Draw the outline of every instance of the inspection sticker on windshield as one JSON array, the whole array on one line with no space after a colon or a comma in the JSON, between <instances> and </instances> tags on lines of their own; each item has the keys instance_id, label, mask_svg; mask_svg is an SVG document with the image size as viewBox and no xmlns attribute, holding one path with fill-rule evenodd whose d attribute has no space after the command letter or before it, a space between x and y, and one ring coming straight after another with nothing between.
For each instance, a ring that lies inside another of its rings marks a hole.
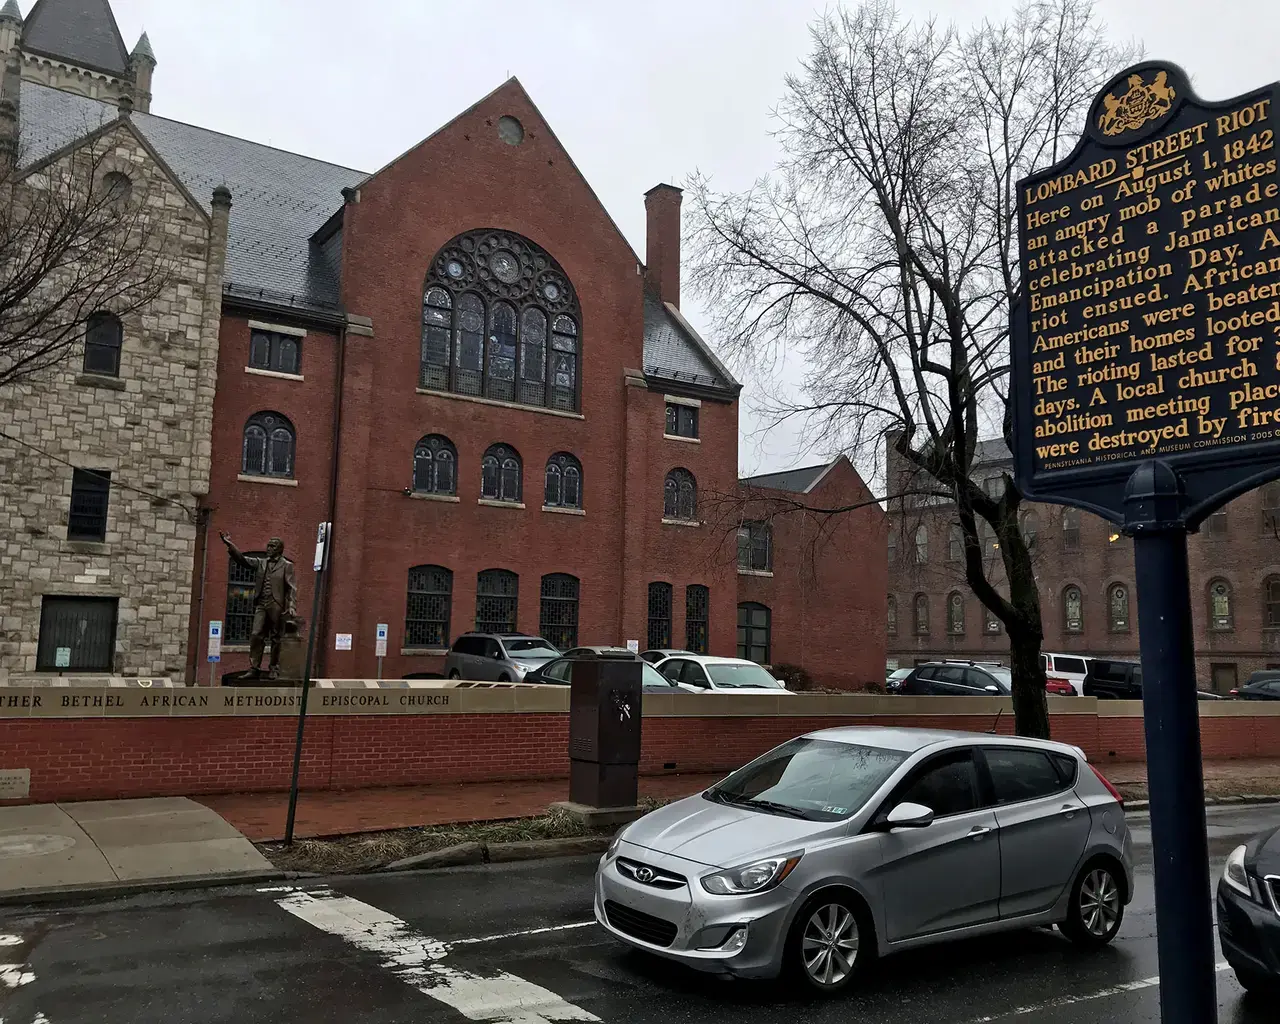
<instances>
[{"instance_id":1,"label":"inspection sticker on windshield","mask_svg":"<svg viewBox=\"0 0 1280 1024\"><path fill-rule=\"evenodd\" d=\"M840 815L848 814L848 808L827 805L822 808L823 813L830 813Z\"/></svg>"}]
</instances>

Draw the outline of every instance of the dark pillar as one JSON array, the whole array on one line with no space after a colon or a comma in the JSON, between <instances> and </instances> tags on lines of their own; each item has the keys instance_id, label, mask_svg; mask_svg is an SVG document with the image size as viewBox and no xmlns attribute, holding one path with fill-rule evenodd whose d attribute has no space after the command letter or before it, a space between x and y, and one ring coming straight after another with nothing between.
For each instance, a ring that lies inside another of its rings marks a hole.
<instances>
[{"instance_id":1,"label":"dark pillar","mask_svg":"<svg viewBox=\"0 0 1280 1024\"><path fill-rule=\"evenodd\" d=\"M1217 1006L1215 955L1189 579L1182 481L1167 463L1155 460L1139 466L1126 485L1126 532L1134 538L1136 580L1143 677L1144 718L1155 882L1162 1024L1217 1024Z\"/></svg>"},{"instance_id":2,"label":"dark pillar","mask_svg":"<svg viewBox=\"0 0 1280 1024\"><path fill-rule=\"evenodd\" d=\"M641 746L642 662L628 651L616 656L605 654L574 659L570 681L570 787L568 803L561 805L590 824L607 825L638 818L638 768Z\"/></svg>"}]
</instances>

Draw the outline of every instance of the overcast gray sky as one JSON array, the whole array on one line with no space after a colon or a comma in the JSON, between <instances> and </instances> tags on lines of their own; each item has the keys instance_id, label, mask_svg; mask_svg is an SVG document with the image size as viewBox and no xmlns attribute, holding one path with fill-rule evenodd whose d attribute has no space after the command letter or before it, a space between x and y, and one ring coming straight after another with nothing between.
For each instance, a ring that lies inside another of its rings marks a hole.
<instances>
[{"instance_id":1,"label":"overcast gray sky","mask_svg":"<svg viewBox=\"0 0 1280 1024\"><path fill-rule=\"evenodd\" d=\"M808 50L807 26L825 5L799 0L217 0L112 0L129 47L145 27L158 57L152 112L364 170L374 171L515 73L523 83L636 250L644 254L643 192L661 180L681 184L694 169L710 174L719 188L741 188L770 169L776 159L769 112L782 93L784 76ZM1172 60L1187 69L1200 96L1221 99L1280 78L1280 7L1275 0L1099 0L1098 8L1115 37L1140 40L1151 58ZM812 450L795 431L759 432L751 406L762 384L745 371L739 464L745 474L816 462L832 453ZM903 14L969 23L984 16L999 17L1013 5L993 0L901 0ZM695 301L686 299L686 312L700 329L707 321Z\"/></svg>"}]
</instances>

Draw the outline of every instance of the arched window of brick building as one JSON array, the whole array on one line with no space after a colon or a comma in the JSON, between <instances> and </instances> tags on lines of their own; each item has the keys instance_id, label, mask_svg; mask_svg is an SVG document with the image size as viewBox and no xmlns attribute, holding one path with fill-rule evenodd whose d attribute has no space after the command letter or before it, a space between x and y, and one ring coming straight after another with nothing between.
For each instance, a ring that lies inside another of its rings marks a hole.
<instances>
[{"instance_id":1,"label":"arched window of brick building","mask_svg":"<svg viewBox=\"0 0 1280 1024\"><path fill-rule=\"evenodd\" d=\"M886 623L887 633L892 636L897 634L898 628L898 613L896 596L892 595L888 595L887 602L887 618Z\"/></svg>"},{"instance_id":2,"label":"arched window of brick building","mask_svg":"<svg viewBox=\"0 0 1280 1024\"><path fill-rule=\"evenodd\" d=\"M482 478L481 497L486 500L519 503L522 499L522 462L518 453L512 446L501 444L494 444L487 449L482 460Z\"/></svg>"},{"instance_id":3,"label":"arched window of brick building","mask_svg":"<svg viewBox=\"0 0 1280 1024\"><path fill-rule=\"evenodd\" d=\"M927 563L928 559L928 533L927 529L924 525L920 525L916 530L914 536L914 554L916 564L923 565Z\"/></svg>"},{"instance_id":4,"label":"arched window of brick building","mask_svg":"<svg viewBox=\"0 0 1280 1024\"><path fill-rule=\"evenodd\" d=\"M431 434L421 439L415 448L413 471L413 489L415 493L446 495L455 495L457 480L457 455L455 446L443 435Z\"/></svg>"},{"instance_id":5,"label":"arched window of brick building","mask_svg":"<svg viewBox=\"0 0 1280 1024\"><path fill-rule=\"evenodd\" d=\"M1264 584L1265 618L1265 626L1269 629L1275 629L1280 628L1280 576L1272 576L1267 578Z\"/></svg>"},{"instance_id":6,"label":"arched window of brick building","mask_svg":"<svg viewBox=\"0 0 1280 1024\"><path fill-rule=\"evenodd\" d=\"M1067 586L1063 593L1062 603L1063 611L1063 631L1070 634L1080 634L1083 630L1083 602L1082 591L1077 585Z\"/></svg>"},{"instance_id":7,"label":"arched window of brick building","mask_svg":"<svg viewBox=\"0 0 1280 1024\"><path fill-rule=\"evenodd\" d=\"M949 634L962 636L965 632L965 604L963 595L957 591L949 594L947 601L947 629Z\"/></svg>"},{"instance_id":8,"label":"arched window of brick building","mask_svg":"<svg viewBox=\"0 0 1280 1024\"><path fill-rule=\"evenodd\" d=\"M695 585L686 586L686 648L693 653L706 654L709 648L709 588L704 585Z\"/></svg>"},{"instance_id":9,"label":"arched window of brick building","mask_svg":"<svg viewBox=\"0 0 1280 1024\"><path fill-rule=\"evenodd\" d=\"M420 387L568 411L579 408L578 376L582 314L576 292L564 271L548 253L533 242L511 232L485 229L469 232L452 239L433 259L424 288Z\"/></svg>"},{"instance_id":10,"label":"arched window of brick building","mask_svg":"<svg viewBox=\"0 0 1280 1024\"><path fill-rule=\"evenodd\" d=\"M1127 587L1123 584L1115 583L1108 589L1108 618L1110 632L1128 632L1130 628L1129 623L1129 599Z\"/></svg>"},{"instance_id":11,"label":"arched window of brick building","mask_svg":"<svg viewBox=\"0 0 1280 1024\"><path fill-rule=\"evenodd\" d=\"M294 473L296 434L290 421L276 412L262 412L249 417L244 432L242 450L242 474L250 476L292 478Z\"/></svg>"},{"instance_id":12,"label":"arched window of brick building","mask_svg":"<svg viewBox=\"0 0 1280 1024\"><path fill-rule=\"evenodd\" d=\"M687 522L697 522L697 485L693 474L685 469L677 468L668 472L664 485L664 518Z\"/></svg>"},{"instance_id":13,"label":"arched window of brick building","mask_svg":"<svg viewBox=\"0 0 1280 1024\"><path fill-rule=\"evenodd\" d=\"M886 541L887 561L889 565L895 564L897 560L897 541L896 526L891 522L889 526L889 530Z\"/></svg>"},{"instance_id":14,"label":"arched window of brick building","mask_svg":"<svg viewBox=\"0 0 1280 1024\"><path fill-rule=\"evenodd\" d=\"M509 633L516 631L518 603L518 574L507 570L491 569L477 573L477 586L476 631L483 632Z\"/></svg>"},{"instance_id":15,"label":"arched window of brick building","mask_svg":"<svg viewBox=\"0 0 1280 1024\"><path fill-rule=\"evenodd\" d=\"M1216 631L1231 631L1233 627L1233 608L1232 593L1230 585L1225 579L1218 578L1210 581L1208 589L1208 605L1210 629Z\"/></svg>"},{"instance_id":16,"label":"arched window of brick building","mask_svg":"<svg viewBox=\"0 0 1280 1024\"><path fill-rule=\"evenodd\" d=\"M672 645L672 621L673 587L669 582L652 582L648 588L648 649L670 649Z\"/></svg>"},{"instance_id":17,"label":"arched window of brick building","mask_svg":"<svg viewBox=\"0 0 1280 1024\"><path fill-rule=\"evenodd\" d=\"M582 471L580 461L570 453L560 452L551 457L546 465L544 503L545 507L579 509L583 508L582 489Z\"/></svg>"},{"instance_id":18,"label":"arched window of brick building","mask_svg":"<svg viewBox=\"0 0 1280 1024\"><path fill-rule=\"evenodd\" d=\"M962 527L958 524L953 524L949 527L948 542L948 562L961 562L964 558L964 541Z\"/></svg>"},{"instance_id":19,"label":"arched window of brick building","mask_svg":"<svg viewBox=\"0 0 1280 1024\"><path fill-rule=\"evenodd\" d=\"M1263 486L1261 494L1262 518L1261 528L1263 533L1267 535L1275 535L1280 534L1280 481L1276 481Z\"/></svg>"},{"instance_id":20,"label":"arched window of brick building","mask_svg":"<svg viewBox=\"0 0 1280 1024\"><path fill-rule=\"evenodd\" d=\"M1067 552L1076 552L1080 550L1081 527L1081 514L1079 510L1072 508L1064 508L1062 514L1063 550Z\"/></svg>"},{"instance_id":21,"label":"arched window of brick building","mask_svg":"<svg viewBox=\"0 0 1280 1024\"><path fill-rule=\"evenodd\" d=\"M557 573L543 576L541 582L541 599L539 628L541 636L563 651L576 647L578 642L579 597L580 583L578 578L568 574Z\"/></svg>"},{"instance_id":22,"label":"arched window of brick building","mask_svg":"<svg viewBox=\"0 0 1280 1024\"><path fill-rule=\"evenodd\" d=\"M928 635L930 630L929 619L929 606L927 594L917 594L914 599L913 609L914 613L914 630L917 635Z\"/></svg>"},{"instance_id":23,"label":"arched window of brick building","mask_svg":"<svg viewBox=\"0 0 1280 1024\"><path fill-rule=\"evenodd\" d=\"M448 569L437 565L424 565L411 568L408 573L406 615L404 647L419 649L442 649L448 647L450 640L451 599L453 573Z\"/></svg>"},{"instance_id":24,"label":"arched window of brick building","mask_svg":"<svg viewBox=\"0 0 1280 1024\"><path fill-rule=\"evenodd\" d=\"M1039 515L1034 511L1028 511L1023 515L1021 526L1024 542L1028 548L1034 548L1037 539L1040 527Z\"/></svg>"}]
</instances>

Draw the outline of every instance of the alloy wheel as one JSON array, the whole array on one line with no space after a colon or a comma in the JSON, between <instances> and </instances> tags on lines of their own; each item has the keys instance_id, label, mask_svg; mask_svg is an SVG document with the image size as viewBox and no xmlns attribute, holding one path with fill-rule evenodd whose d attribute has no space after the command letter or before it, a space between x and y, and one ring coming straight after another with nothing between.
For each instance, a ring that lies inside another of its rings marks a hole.
<instances>
[{"instance_id":1,"label":"alloy wheel","mask_svg":"<svg viewBox=\"0 0 1280 1024\"><path fill-rule=\"evenodd\" d=\"M1090 935L1099 938L1107 936L1116 924L1120 913L1120 890L1110 872L1104 868L1095 868L1082 880L1079 902L1081 922Z\"/></svg>"},{"instance_id":2,"label":"alloy wheel","mask_svg":"<svg viewBox=\"0 0 1280 1024\"><path fill-rule=\"evenodd\" d=\"M801 941L801 956L806 973L818 987L827 988L840 985L852 972L857 959L860 938L858 926L853 913L845 905L833 903L820 906L813 911L806 925Z\"/></svg>"}]
</instances>

